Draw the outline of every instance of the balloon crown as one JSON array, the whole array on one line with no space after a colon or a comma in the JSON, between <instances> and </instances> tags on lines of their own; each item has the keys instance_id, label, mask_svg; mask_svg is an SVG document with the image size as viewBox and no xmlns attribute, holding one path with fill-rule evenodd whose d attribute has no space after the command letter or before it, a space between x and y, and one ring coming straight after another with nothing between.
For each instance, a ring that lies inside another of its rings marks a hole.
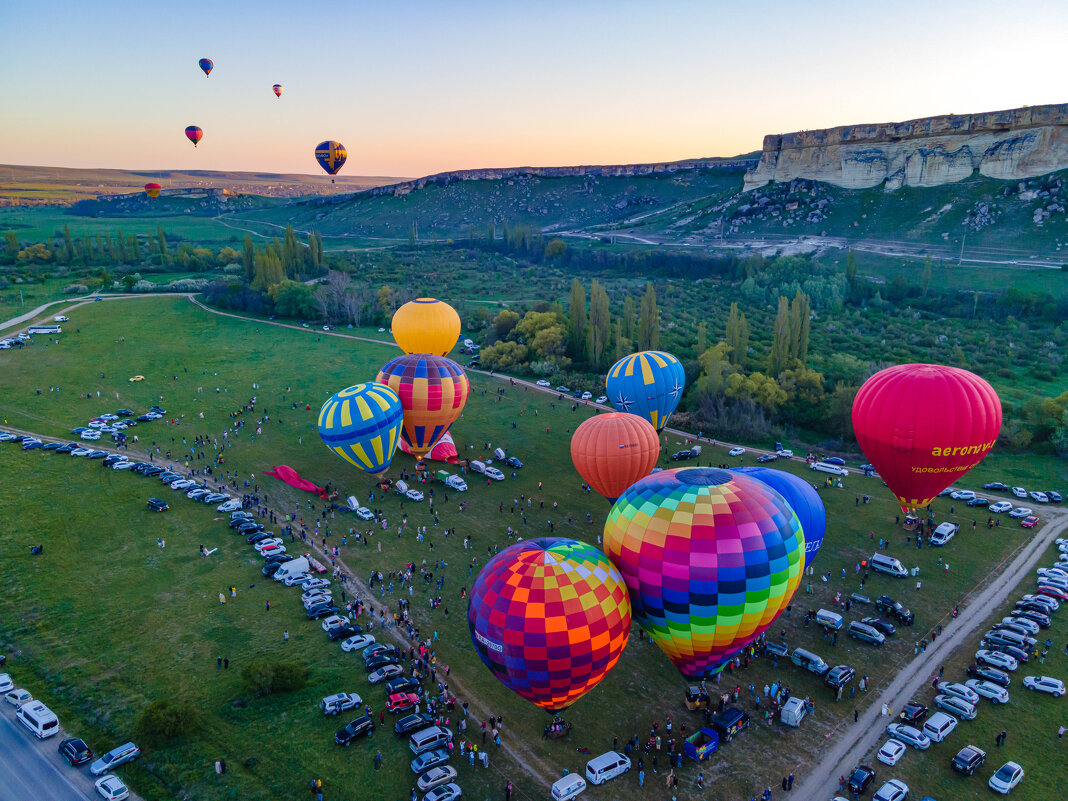
<instances>
[{"instance_id":1,"label":"balloon crown","mask_svg":"<svg viewBox=\"0 0 1068 801\"><path fill-rule=\"evenodd\" d=\"M675 474L675 478L681 483L697 486L716 486L728 483L733 479L732 474L725 470L714 468L690 468L682 470Z\"/></svg>"}]
</instances>

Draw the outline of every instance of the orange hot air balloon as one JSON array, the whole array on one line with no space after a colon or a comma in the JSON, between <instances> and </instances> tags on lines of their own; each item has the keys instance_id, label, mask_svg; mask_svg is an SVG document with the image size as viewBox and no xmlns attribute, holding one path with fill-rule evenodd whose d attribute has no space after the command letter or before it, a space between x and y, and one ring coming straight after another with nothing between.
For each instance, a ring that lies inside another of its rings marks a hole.
<instances>
[{"instance_id":1,"label":"orange hot air balloon","mask_svg":"<svg viewBox=\"0 0 1068 801\"><path fill-rule=\"evenodd\" d=\"M186 137L194 144L195 148L198 143L203 137L203 130L199 127L194 125L186 126L185 133Z\"/></svg>"},{"instance_id":2,"label":"orange hot air balloon","mask_svg":"<svg viewBox=\"0 0 1068 801\"><path fill-rule=\"evenodd\" d=\"M992 448L1000 431L1002 416L1001 404L996 392L985 380L966 370L942 365L906 364L882 370L867 380L858 392L852 406L852 418L857 441L865 455L898 499L903 509L924 507L943 490L979 463Z\"/></svg>"},{"instance_id":3,"label":"orange hot air balloon","mask_svg":"<svg viewBox=\"0 0 1068 801\"><path fill-rule=\"evenodd\" d=\"M146 193L150 198L154 199L158 197L162 189L161 185L154 183L147 183L144 187Z\"/></svg>"},{"instance_id":4,"label":"orange hot air balloon","mask_svg":"<svg viewBox=\"0 0 1068 801\"><path fill-rule=\"evenodd\" d=\"M455 309L445 302L431 298L419 298L403 305L396 311L392 319L391 328L394 339L405 353L427 353L444 356L457 344L461 330L461 321Z\"/></svg>"},{"instance_id":5,"label":"orange hot air balloon","mask_svg":"<svg viewBox=\"0 0 1068 801\"><path fill-rule=\"evenodd\" d=\"M589 418L577 428L571 439L571 458L578 472L589 485L600 494L613 502L632 484L648 475L656 465L660 450L660 445L657 431L647 419L628 413L613 412Z\"/></svg>"}]
</instances>

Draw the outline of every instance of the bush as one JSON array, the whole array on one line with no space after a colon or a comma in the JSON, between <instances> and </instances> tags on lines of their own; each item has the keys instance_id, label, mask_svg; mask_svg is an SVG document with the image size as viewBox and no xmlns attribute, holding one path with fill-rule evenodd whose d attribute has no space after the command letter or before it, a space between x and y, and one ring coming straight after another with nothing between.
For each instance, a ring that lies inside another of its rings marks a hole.
<instances>
[{"instance_id":1,"label":"bush","mask_svg":"<svg viewBox=\"0 0 1068 801\"><path fill-rule=\"evenodd\" d=\"M251 693L257 698L279 692L288 692L300 689L304 686L307 680L307 670L305 666L289 663L272 662L267 660L257 660L245 665L242 669L242 676Z\"/></svg>"},{"instance_id":2,"label":"bush","mask_svg":"<svg viewBox=\"0 0 1068 801\"><path fill-rule=\"evenodd\" d=\"M192 704L185 702L175 702L165 699L160 699L152 702L141 711L135 724L135 732L142 739L159 742L174 740L193 733L201 727L201 718L199 710Z\"/></svg>"},{"instance_id":3,"label":"bush","mask_svg":"<svg viewBox=\"0 0 1068 801\"><path fill-rule=\"evenodd\" d=\"M64 288L63 293L66 294L83 294L88 293L89 290L87 286L83 284L72 284Z\"/></svg>"}]
</instances>

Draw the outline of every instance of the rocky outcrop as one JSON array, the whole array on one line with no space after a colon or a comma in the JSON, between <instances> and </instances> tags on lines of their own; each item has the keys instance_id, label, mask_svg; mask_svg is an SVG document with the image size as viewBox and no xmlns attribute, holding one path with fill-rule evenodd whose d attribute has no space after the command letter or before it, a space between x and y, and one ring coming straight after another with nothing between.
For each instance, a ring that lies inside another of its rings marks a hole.
<instances>
[{"instance_id":1,"label":"rocky outcrop","mask_svg":"<svg viewBox=\"0 0 1068 801\"><path fill-rule=\"evenodd\" d=\"M1068 103L966 115L947 115L893 123L858 125L766 136L760 160L744 177L747 191L773 181L784 182L799 178L821 181L851 189L865 189L883 184L888 192L903 186L933 186L960 181L977 171L987 177L1006 179L1030 178L1068 167Z\"/></svg>"},{"instance_id":2,"label":"rocky outcrop","mask_svg":"<svg viewBox=\"0 0 1068 801\"><path fill-rule=\"evenodd\" d=\"M752 167L757 163L756 158L739 157L735 159L696 159L661 163L597 166L488 168L445 172L395 184L370 188L359 193L363 196L404 195L429 185L446 185L460 181L513 179L519 177L550 177L598 176L613 177L644 176L707 169L744 169Z\"/></svg>"}]
</instances>

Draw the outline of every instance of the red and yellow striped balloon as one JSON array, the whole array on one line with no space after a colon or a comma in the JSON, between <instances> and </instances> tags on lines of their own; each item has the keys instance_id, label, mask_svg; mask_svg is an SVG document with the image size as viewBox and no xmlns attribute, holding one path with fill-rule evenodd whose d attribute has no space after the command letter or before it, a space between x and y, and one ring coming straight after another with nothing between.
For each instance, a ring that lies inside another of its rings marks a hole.
<instances>
[{"instance_id":1,"label":"red and yellow striped balloon","mask_svg":"<svg viewBox=\"0 0 1068 801\"><path fill-rule=\"evenodd\" d=\"M462 412L469 393L469 381L463 369L453 361L444 357L427 354L412 354L395 358L382 367L375 381L388 386L400 397L404 417L402 437L413 455L420 459L431 450Z\"/></svg>"}]
</instances>

